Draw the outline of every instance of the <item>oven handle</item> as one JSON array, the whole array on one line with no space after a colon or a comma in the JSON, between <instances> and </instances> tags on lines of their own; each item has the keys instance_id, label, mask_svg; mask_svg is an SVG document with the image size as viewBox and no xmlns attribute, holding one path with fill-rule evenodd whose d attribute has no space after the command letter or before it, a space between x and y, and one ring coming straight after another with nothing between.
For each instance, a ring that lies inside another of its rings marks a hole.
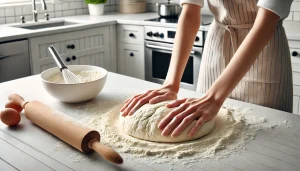
<instances>
[{"instance_id":1,"label":"oven handle","mask_svg":"<svg viewBox=\"0 0 300 171\"><path fill-rule=\"evenodd\" d=\"M157 46L149 44L146 44L146 47L157 49L165 50L172 51L173 49L172 48ZM190 54L195 54L195 51L191 51Z\"/></svg>"}]
</instances>

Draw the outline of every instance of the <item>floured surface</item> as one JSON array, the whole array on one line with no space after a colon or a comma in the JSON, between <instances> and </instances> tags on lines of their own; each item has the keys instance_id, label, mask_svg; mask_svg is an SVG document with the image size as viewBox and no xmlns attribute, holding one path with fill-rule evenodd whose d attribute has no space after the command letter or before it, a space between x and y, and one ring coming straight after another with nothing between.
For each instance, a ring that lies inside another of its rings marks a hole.
<instances>
[{"instance_id":1,"label":"floured surface","mask_svg":"<svg viewBox=\"0 0 300 171\"><path fill-rule=\"evenodd\" d=\"M196 124L196 120L187 125L187 126L180 135L176 137L166 136L162 136L161 133L162 132L158 127L159 122L171 112L174 108L168 108L164 105L172 101L166 101L155 104L146 104L139 108L133 115L124 117L120 115L119 119L119 123L117 127L120 131L126 134L139 139L144 140L156 142L182 142L197 139L206 135L211 132L214 127L215 123L215 119L209 121L203 124L203 125L196 133L193 137L189 137L188 134L189 130ZM219 112L227 112L223 108Z\"/></svg>"},{"instance_id":2,"label":"floured surface","mask_svg":"<svg viewBox=\"0 0 300 171\"><path fill-rule=\"evenodd\" d=\"M264 130L271 129L277 126L287 124L284 122L270 122L265 119L266 118L253 116L250 109L235 109L231 107L223 107L224 112L220 113L216 118L216 124L214 130L209 135L197 140L180 143L158 143L146 141L134 138L123 133L123 131L120 131L118 123L119 113L122 104L118 103L118 105L109 104L112 106L104 111L99 110L93 105L88 104L79 108L87 110L81 112L88 112L90 116L82 118L80 122L100 132L102 143L112 147L122 155L126 161L138 160L139 163L150 165L165 163L169 163L172 165L183 165L188 167L199 161L216 160L227 157L233 153L244 150L246 144L254 139L258 130ZM75 153L69 158L75 162L83 161L88 158L79 153Z\"/></svg>"}]
</instances>

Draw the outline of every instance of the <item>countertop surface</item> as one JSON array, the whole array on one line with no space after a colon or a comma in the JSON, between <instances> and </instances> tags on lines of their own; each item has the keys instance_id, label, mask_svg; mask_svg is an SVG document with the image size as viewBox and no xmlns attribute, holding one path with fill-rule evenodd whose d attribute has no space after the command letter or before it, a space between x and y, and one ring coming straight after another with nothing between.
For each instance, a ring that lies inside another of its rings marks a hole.
<instances>
[{"instance_id":1,"label":"countertop surface","mask_svg":"<svg viewBox=\"0 0 300 171\"><path fill-rule=\"evenodd\" d=\"M121 24L134 25L149 26L170 27L175 28L177 24L171 23L165 23L149 21L144 21L149 19L158 18L158 13L151 13L129 14L112 13L108 13L101 16L80 15L76 16L72 16L60 18L56 18L50 19L50 22L61 21L65 21L78 23L79 24L60 27L50 28L35 30L30 30L19 28L13 27L21 23L8 24L0 25L0 42L13 40L20 39L30 38L45 35L67 32L92 28L108 25L115 24ZM200 26L200 30L208 31L209 26ZM29 22L25 24L29 24L33 22ZM40 22L46 22L41 20Z\"/></svg>"},{"instance_id":2,"label":"countertop surface","mask_svg":"<svg viewBox=\"0 0 300 171\"><path fill-rule=\"evenodd\" d=\"M125 160L122 165L113 165L104 161L98 154L93 153L89 156L92 160L86 160L74 163L69 157L77 150L72 149L56 151L55 149L61 141L53 136L34 125L24 117L22 112L22 119L18 127L10 128L0 123L0 170L11 171L20 170L24 171L41 170L45 171L48 170L71 171L77 170L88 171L133 170L171 170L191 170L183 165L177 164L171 166L167 163L157 164L141 163L136 159ZM262 130L258 132L256 138L250 141L246 146L246 150L231 154L228 158L195 163L192 170L239 170L276 170L293 171L300 170L300 116L268 108L233 100L227 99L225 104L229 105L238 106L241 108L251 108L254 116L264 117L268 120L276 122L282 122L286 120L289 124L294 125L293 127L277 127L268 131ZM97 104L100 108L111 107L115 105L113 102L121 103L128 97L145 90L159 87L159 84L152 83L137 79L112 73L109 73L105 87L99 95L91 101L79 104L64 104L51 97L44 89L38 75L33 76L11 81L0 84L0 103L2 108L7 101L7 96L12 93L18 93L27 100L38 100L49 106L65 113L75 118L90 114L80 111L80 106L90 103ZM201 97L200 93L181 89L179 95L181 97ZM124 158L131 155L120 153Z\"/></svg>"},{"instance_id":3,"label":"countertop surface","mask_svg":"<svg viewBox=\"0 0 300 171\"><path fill-rule=\"evenodd\" d=\"M136 25L147 26L170 27L175 28L177 24L173 23L165 23L149 21L144 21L149 19L158 18L158 14L153 12L148 12L150 13L131 14L109 13L99 16L82 15L65 17L61 18L56 18L50 19L50 22L61 21L65 20L66 21L75 22L79 24L74 25L59 27L42 29L38 30L29 30L15 27L11 27L15 25L20 25L20 23L8 24L0 25L0 42L37 37L39 36L53 34L67 32L92 28L108 25L119 23L117 24L123 24ZM296 40L300 40L300 22L292 21L285 20L283 25L285 27L288 39ZM208 31L209 26L201 26L199 30ZM46 22L42 20L38 22ZM25 23L30 24L31 22Z\"/></svg>"}]
</instances>

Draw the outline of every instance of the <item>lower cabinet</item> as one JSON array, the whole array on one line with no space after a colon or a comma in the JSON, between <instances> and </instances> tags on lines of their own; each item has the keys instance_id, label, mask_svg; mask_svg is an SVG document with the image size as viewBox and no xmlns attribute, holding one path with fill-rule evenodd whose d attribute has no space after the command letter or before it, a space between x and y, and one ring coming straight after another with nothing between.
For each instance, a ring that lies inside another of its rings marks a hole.
<instances>
[{"instance_id":1,"label":"lower cabinet","mask_svg":"<svg viewBox=\"0 0 300 171\"><path fill-rule=\"evenodd\" d=\"M116 25L106 26L103 27L84 30L71 32L52 35L43 36L30 39L30 43L32 70L32 74L38 74L45 70L56 66L52 57L48 50L49 46L53 45L59 53L66 64L67 65L91 65L103 67L109 71L113 72L117 72L117 66L116 43Z\"/></svg>"},{"instance_id":2,"label":"lower cabinet","mask_svg":"<svg viewBox=\"0 0 300 171\"><path fill-rule=\"evenodd\" d=\"M144 52L144 47L143 45L139 45L124 43L120 43L119 46L119 63L118 61L119 69L119 73L125 75L141 79L145 79L145 75Z\"/></svg>"}]
</instances>

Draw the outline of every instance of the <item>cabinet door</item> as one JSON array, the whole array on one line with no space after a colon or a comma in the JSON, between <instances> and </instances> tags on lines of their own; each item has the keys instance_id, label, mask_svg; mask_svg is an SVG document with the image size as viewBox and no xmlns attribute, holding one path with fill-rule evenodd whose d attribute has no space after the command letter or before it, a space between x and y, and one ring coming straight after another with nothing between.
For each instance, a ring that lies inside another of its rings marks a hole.
<instances>
[{"instance_id":1,"label":"cabinet door","mask_svg":"<svg viewBox=\"0 0 300 171\"><path fill-rule=\"evenodd\" d=\"M124 25L118 25L118 41L121 42L126 43L139 44L143 44L144 40L144 27L142 26Z\"/></svg>"},{"instance_id":2,"label":"cabinet door","mask_svg":"<svg viewBox=\"0 0 300 171\"><path fill-rule=\"evenodd\" d=\"M300 101L299 103L300 100L298 96L293 96L293 113L295 114L299 114L300 110L299 112L299 105Z\"/></svg>"},{"instance_id":3,"label":"cabinet door","mask_svg":"<svg viewBox=\"0 0 300 171\"><path fill-rule=\"evenodd\" d=\"M70 62L67 62L67 59L71 58L75 55L76 56L86 56L92 53L98 53L103 52L106 60L110 60L110 43L109 34L110 36L109 25L104 27L98 28L85 30L66 33L61 34L51 35L34 38L30 39L30 44L32 63L32 71L34 74L38 74L46 68L50 67L54 62L51 55L48 50L49 45L53 45L57 50L67 65L70 64L81 64L76 61L71 60ZM104 64L109 63L109 66L105 66L110 70L112 64L108 62ZM97 65L93 63L89 63L89 65Z\"/></svg>"},{"instance_id":4,"label":"cabinet door","mask_svg":"<svg viewBox=\"0 0 300 171\"><path fill-rule=\"evenodd\" d=\"M144 46L142 45L136 45L130 44L120 43L119 50L119 72L122 74L133 77L141 79L145 79L145 73L144 54Z\"/></svg>"}]
</instances>

